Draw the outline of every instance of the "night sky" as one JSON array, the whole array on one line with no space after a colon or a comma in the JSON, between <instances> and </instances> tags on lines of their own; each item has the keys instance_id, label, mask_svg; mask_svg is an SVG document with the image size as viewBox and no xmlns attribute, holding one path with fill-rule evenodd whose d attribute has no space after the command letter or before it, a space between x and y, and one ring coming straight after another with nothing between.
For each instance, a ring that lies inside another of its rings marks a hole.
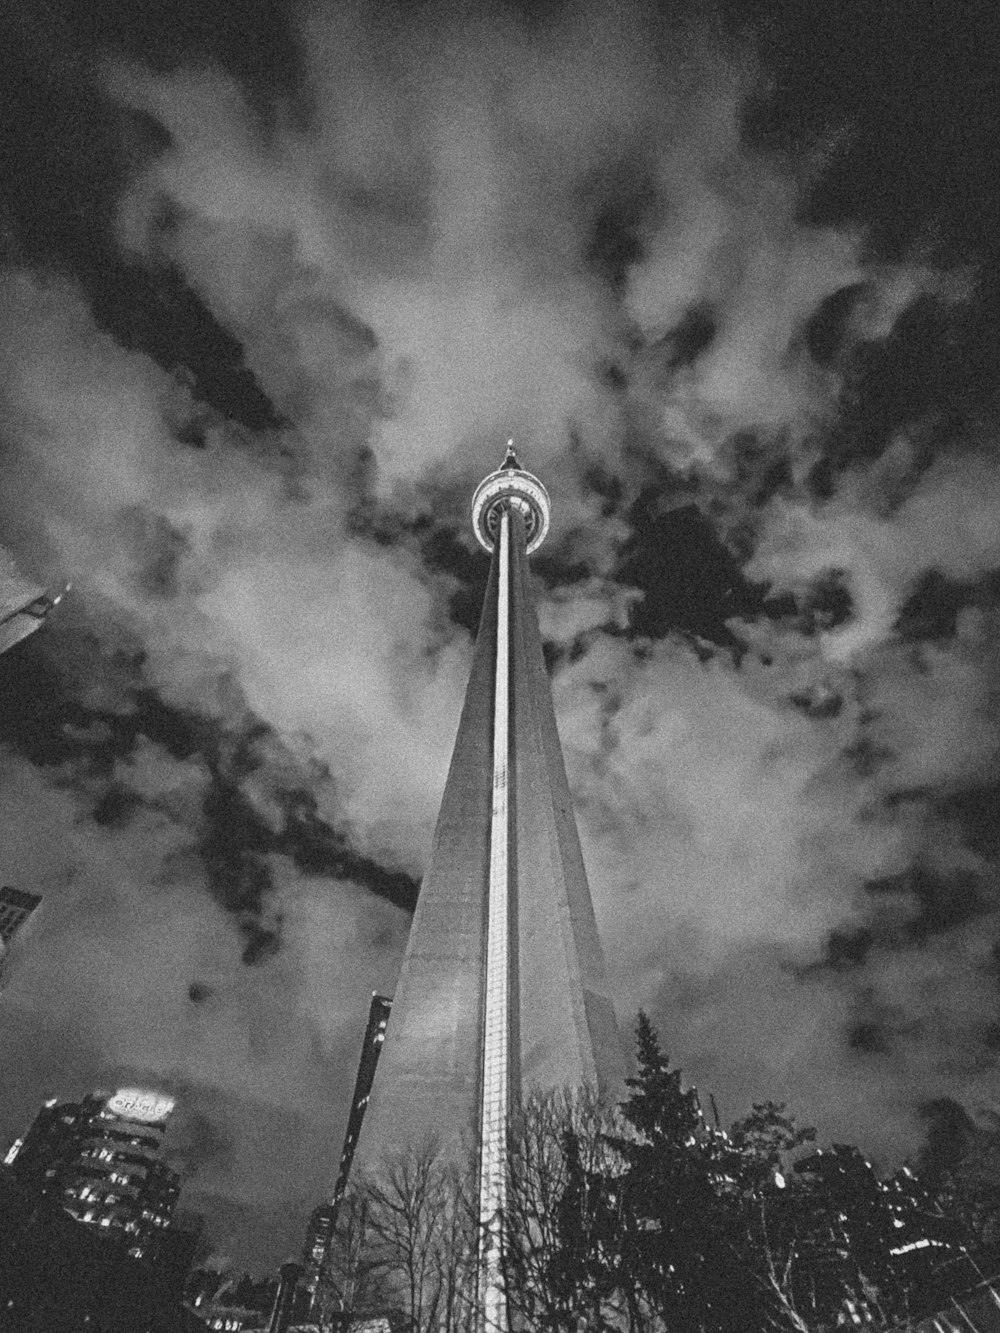
<instances>
[{"instance_id":1,"label":"night sky","mask_svg":"<svg viewBox=\"0 0 1000 1333\"><path fill-rule=\"evenodd\" d=\"M973 1118L1000 1107L1000 731L1000 24L990 3L514 4L300 4L255 0L5 0L0 13L0 539L24 580L73 589L41 630L0 659L0 880L45 895L0 1002L0 1148L22 1131L43 1098L137 1082L178 1096L170 1147L217 1257L260 1268L298 1251L307 1212L331 1189L370 992L393 990L457 723L487 566L467 522L470 493L512 436L553 497L553 533L533 563L570 781L623 1029L646 1007L674 1060L730 1120L761 1098L784 1100L825 1138L857 1142L884 1167L913 1155L959 1103Z\"/></svg>"}]
</instances>

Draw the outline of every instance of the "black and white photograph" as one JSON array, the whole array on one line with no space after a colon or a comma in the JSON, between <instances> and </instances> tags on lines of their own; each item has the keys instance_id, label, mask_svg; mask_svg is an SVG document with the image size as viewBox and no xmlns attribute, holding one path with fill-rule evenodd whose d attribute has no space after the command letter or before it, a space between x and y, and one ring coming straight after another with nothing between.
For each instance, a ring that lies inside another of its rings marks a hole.
<instances>
[{"instance_id":1,"label":"black and white photograph","mask_svg":"<svg viewBox=\"0 0 1000 1333\"><path fill-rule=\"evenodd\" d=\"M1000 9L982 0L0 0L0 1333L1000 1333Z\"/></svg>"}]
</instances>

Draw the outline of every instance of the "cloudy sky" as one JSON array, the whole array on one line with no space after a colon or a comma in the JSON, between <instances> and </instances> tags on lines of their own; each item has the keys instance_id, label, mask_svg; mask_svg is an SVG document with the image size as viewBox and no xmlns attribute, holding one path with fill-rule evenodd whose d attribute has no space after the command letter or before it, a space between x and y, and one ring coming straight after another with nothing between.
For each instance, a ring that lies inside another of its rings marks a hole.
<instances>
[{"instance_id":1,"label":"cloudy sky","mask_svg":"<svg viewBox=\"0 0 1000 1333\"><path fill-rule=\"evenodd\" d=\"M45 1098L138 1081L178 1095L172 1150L218 1255L260 1267L297 1251L307 1213L331 1186L370 992L393 989L460 708L486 567L466 521L471 490L512 436L554 497L553 533L534 562L567 765L623 1027L646 1006L672 1056L730 1120L759 1098L785 1099L825 1137L856 1141L886 1166L917 1152L945 1097L976 1115L997 1106L1000 600L999 50L993 5L764 3L349 3L6 0L0 9L5 116L0 126L0 536L24 579L74 589L41 631L0 659L0 879L45 896L0 1002L0 1138L5 1147Z\"/></svg>"}]
</instances>

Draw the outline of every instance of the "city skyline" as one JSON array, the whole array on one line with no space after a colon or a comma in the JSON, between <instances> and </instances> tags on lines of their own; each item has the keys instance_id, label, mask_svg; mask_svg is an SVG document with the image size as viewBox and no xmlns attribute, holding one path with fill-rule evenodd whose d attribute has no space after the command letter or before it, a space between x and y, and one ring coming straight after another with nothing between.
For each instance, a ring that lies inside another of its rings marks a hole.
<instances>
[{"instance_id":1,"label":"city skyline","mask_svg":"<svg viewBox=\"0 0 1000 1333\"><path fill-rule=\"evenodd\" d=\"M673 1060L729 1120L768 1097L888 1166L914 1155L962 1109L977 1117L997 1108L998 658L1000 467L997 446L997 35L993 9L971 4L957 22L932 4L860 18L850 5L602 3L442 5L221 5L57 1L13 25L2 53L12 106L4 125L0 537L20 599L73 585L38 629L0 655L0 881L45 900L9 964L0 1001L0 1139L10 1143L46 1098L74 1101L96 1087L159 1086L178 1099L164 1151L220 1260L267 1269L300 1250L308 1215L333 1189L371 993L393 994L459 718L489 566L467 523L468 497L510 438L553 497L553 529L532 564L540 627L584 857L622 1032L644 1006Z\"/></svg>"}]
</instances>

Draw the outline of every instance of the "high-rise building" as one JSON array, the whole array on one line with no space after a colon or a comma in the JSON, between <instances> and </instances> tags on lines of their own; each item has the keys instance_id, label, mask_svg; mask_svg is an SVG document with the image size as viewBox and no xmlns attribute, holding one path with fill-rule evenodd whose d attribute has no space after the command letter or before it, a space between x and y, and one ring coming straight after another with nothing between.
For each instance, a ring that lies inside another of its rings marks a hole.
<instances>
[{"instance_id":1,"label":"high-rise building","mask_svg":"<svg viewBox=\"0 0 1000 1333\"><path fill-rule=\"evenodd\" d=\"M334 1206L338 1204L343 1197L367 1108L389 1020L392 1004L391 998L373 993L356 1076L355 1084L333 1198Z\"/></svg>"},{"instance_id":2,"label":"high-rise building","mask_svg":"<svg viewBox=\"0 0 1000 1333\"><path fill-rule=\"evenodd\" d=\"M311 1214L303 1250L303 1288L309 1292L311 1299L315 1298L321 1275L327 1262L340 1204L343 1198L384 1040L392 1003L390 998L373 992L361 1050L338 1173L331 1200L320 1205Z\"/></svg>"},{"instance_id":3,"label":"high-rise building","mask_svg":"<svg viewBox=\"0 0 1000 1333\"><path fill-rule=\"evenodd\" d=\"M489 1230L505 1200L507 1135L512 1109L530 1092L586 1085L611 1094L619 1088L626 1069L573 813L526 561L546 537L551 512L546 490L509 449L501 467L482 481L474 494L472 517L476 538L491 555L491 568L467 692L425 877L418 900L379 1068L361 1132L358 1160L374 1171L386 1157L436 1139L448 1153L460 1153L465 1138L477 1149L481 1222ZM495 1329L505 1327L494 1274L485 1278L486 1321Z\"/></svg>"},{"instance_id":4,"label":"high-rise building","mask_svg":"<svg viewBox=\"0 0 1000 1333\"><path fill-rule=\"evenodd\" d=\"M180 1191L180 1177L160 1159L167 1121L175 1101L159 1093L124 1087L109 1097L106 1093L90 1094L77 1103L50 1101L42 1108L22 1140L17 1140L4 1159L27 1197L39 1205L47 1203L124 1244L129 1254L137 1258L159 1255Z\"/></svg>"}]
</instances>

